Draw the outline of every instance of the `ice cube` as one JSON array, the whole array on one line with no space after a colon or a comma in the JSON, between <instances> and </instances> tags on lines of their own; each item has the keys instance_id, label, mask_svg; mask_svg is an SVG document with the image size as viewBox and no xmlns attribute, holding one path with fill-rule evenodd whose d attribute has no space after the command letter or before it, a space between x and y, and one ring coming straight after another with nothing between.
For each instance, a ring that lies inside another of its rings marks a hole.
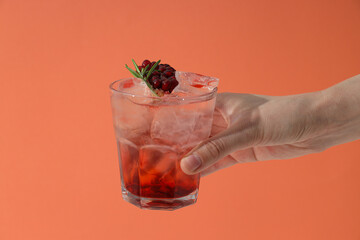
<instances>
[{"instance_id":1,"label":"ice cube","mask_svg":"<svg viewBox=\"0 0 360 240\"><path fill-rule=\"evenodd\" d=\"M161 145L147 145L140 148L140 155L139 162L139 167L142 172L146 174L154 174L162 176L170 171L175 168L176 162L179 158L177 154L173 148L167 146Z\"/></svg>"},{"instance_id":2,"label":"ice cube","mask_svg":"<svg viewBox=\"0 0 360 240\"><path fill-rule=\"evenodd\" d=\"M147 105L151 104L154 100L153 97L156 97L155 96L147 85L142 79L136 78L130 78L119 81L116 89L122 93L114 93L116 94L120 94L128 98L128 100L137 104Z\"/></svg>"},{"instance_id":3,"label":"ice cube","mask_svg":"<svg viewBox=\"0 0 360 240\"><path fill-rule=\"evenodd\" d=\"M216 87L218 86L219 80L219 79L194 73L188 72L186 72L176 71L175 76L179 83L179 86L174 89L174 92L183 92L190 96L201 95L211 91Z\"/></svg>"},{"instance_id":4,"label":"ice cube","mask_svg":"<svg viewBox=\"0 0 360 240\"><path fill-rule=\"evenodd\" d=\"M138 96L149 97L153 96L150 90L143 80L138 78L128 78L130 79L126 79L122 80L119 82L117 90L128 94Z\"/></svg>"},{"instance_id":5,"label":"ice cube","mask_svg":"<svg viewBox=\"0 0 360 240\"><path fill-rule=\"evenodd\" d=\"M193 112L185 109L180 106L167 106L159 109L155 114L152 123L150 132L153 139L161 142L167 144L172 145L187 144L190 136L195 127L199 114L195 111Z\"/></svg>"},{"instance_id":6,"label":"ice cube","mask_svg":"<svg viewBox=\"0 0 360 240\"><path fill-rule=\"evenodd\" d=\"M129 99L131 97L121 94L117 94L112 96L113 119L116 135L118 137L125 138L130 140L137 144L140 139L145 135L149 135L150 128L152 115L149 106L135 103Z\"/></svg>"},{"instance_id":7,"label":"ice cube","mask_svg":"<svg viewBox=\"0 0 360 240\"><path fill-rule=\"evenodd\" d=\"M149 106L153 100L151 91L141 79L133 78L118 81L114 87L118 91L113 91L111 97L113 112L113 119L117 137L127 138L137 144L139 144L143 136L149 136L150 125L152 116Z\"/></svg>"},{"instance_id":8,"label":"ice cube","mask_svg":"<svg viewBox=\"0 0 360 240\"><path fill-rule=\"evenodd\" d=\"M150 131L152 140L160 142L169 145L175 145L181 148L184 146L188 147L190 146L194 146L209 136L211 128L211 110L207 111L201 108L200 103L196 104L192 104L162 107L155 112Z\"/></svg>"}]
</instances>

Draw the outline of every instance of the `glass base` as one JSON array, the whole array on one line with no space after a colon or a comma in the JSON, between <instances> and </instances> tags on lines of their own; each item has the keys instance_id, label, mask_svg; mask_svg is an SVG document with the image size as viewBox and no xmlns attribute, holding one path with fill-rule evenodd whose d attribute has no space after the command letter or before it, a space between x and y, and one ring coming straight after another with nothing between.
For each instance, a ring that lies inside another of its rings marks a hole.
<instances>
[{"instance_id":1,"label":"glass base","mask_svg":"<svg viewBox=\"0 0 360 240\"><path fill-rule=\"evenodd\" d=\"M186 196L179 198L152 198L140 197L129 192L126 188L122 187L122 196L124 200L142 209L157 210L166 210L170 211L194 204L197 200L198 190L196 190L190 194Z\"/></svg>"}]
</instances>

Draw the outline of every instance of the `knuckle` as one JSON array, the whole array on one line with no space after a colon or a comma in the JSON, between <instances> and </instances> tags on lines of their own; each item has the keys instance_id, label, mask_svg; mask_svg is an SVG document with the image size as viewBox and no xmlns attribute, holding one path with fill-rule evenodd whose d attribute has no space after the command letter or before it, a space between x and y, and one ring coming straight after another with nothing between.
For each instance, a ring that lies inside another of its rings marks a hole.
<instances>
[{"instance_id":1,"label":"knuckle","mask_svg":"<svg viewBox=\"0 0 360 240\"><path fill-rule=\"evenodd\" d=\"M226 148L224 141L221 139L215 139L217 140L213 140L206 143L208 144L205 144L205 149L210 156L215 160L216 160L221 157Z\"/></svg>"}]
</instances>

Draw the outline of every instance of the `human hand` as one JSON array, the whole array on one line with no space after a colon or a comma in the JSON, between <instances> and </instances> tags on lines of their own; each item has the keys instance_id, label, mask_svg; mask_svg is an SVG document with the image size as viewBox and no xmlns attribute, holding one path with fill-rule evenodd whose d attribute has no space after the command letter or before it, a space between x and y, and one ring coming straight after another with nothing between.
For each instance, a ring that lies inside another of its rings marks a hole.
<instances>
[{"instance_id":1,"label":"human hand","mask_svg":"<svg viewBox=\"0 0 360 240\"><path fill-rule=\"evenodd\" d=\"M288 159L322 151L332 146L360 138L360 113L357 109L360 103L360 97L358 93L360 89L360 75L326 90L317 92L297 95L277 97L234 93L219 93L217 99L211 137L192 150L181 162L181 166L184 172L188 174L200 173L204 176L223 168L239 163L276 159Z\"/></svg>"}]
</instances>

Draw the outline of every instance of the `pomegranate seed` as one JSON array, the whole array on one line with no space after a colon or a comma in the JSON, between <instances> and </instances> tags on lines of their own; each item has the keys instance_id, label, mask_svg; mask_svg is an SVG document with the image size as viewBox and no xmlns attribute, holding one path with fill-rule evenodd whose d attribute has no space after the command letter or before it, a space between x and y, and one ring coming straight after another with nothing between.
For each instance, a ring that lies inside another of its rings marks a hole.
<instances>
[{"instance_id":1,"label":"pomegranate seed","mask_svg":"<svg viewBox=\"0 0 360 240\"><path fill-rule=\"evenodd\" d=\"M162 83L160 79L156 78L153 82L153 87L156 88L160 88Z\"/></svg>"},{"instance_id":2,"label":"pomegranate seed","mask_svg":"<svg viewBox=\"0 0 360 240\"><path fill-rule=\"evenodd\" d=\"M162 90L167 91L169 90L171 86L171 82L169 80L165 80L164 82L163 80L162 87L161 86Z\"/></svg>"},{"instance_id":3,"label":"pomegranate seed","mask_svg":"<svg viewBox=\"0 0 360 240\"><path fill-rule=\"evenodd\" d=\"M197 88L201 88L205 86L201 84L194 84L190 86Z\"/></svg>"},{"instance_id":4,"label":"pomegranate seed","mask_svg":"<svg viewBox=\"0 0 360 240\"><path fill-rule=\"evenodd\" d=\"M159 76L161 74L157 71L155 71L151 74L154 76Z\"/></svg>"},{"instance_id":5,"label":"pomegranate seed","mask_svg":"<svg viewBox=\"0 0 360 240\"><path fill-rule=\"evenodd\" d=\"M173 90L179 83L176 79L174 82L173 80L170 88L169 91L171 93Z\"/></svg>"},{"instance_id":6,"label":"pomegranate seed","mask_svg":"<svg viewBox=\"0 0 360 240\"><path fill-rule=\"evenodd\" d=\"M168 77L171 77L173 74L173 72L167 70L167 71L164 72L164 75Z\"/></svg>"},{"instance_id":7,"label":"pomegranate seed","mask_svg":"<svg viewBox=\"0 0 360 240\"><path fill-rule=\"evenodd\" d=\"M142 64L142 65L144 68L148 65L152 63L148 60L144 60Z\"/></svg>"},{"instance_id":8,"label":"pomegranate seed","mask_svg":"<svg viewBox=\"0 0 360 240\"><path fill-rule=\"evenodd\" d=\"M162 82L163 81L164 81L168 80L168 76L167 78L163 73L160 78Z\"/></svg>"},{"instance_id":9,"label":"pomegranate seed","mask_svg":"<svg viewBox=\"0 0 360 240\"><path fill-rule=\"evenodd\" d=\"M157 76L152 76L151 79L153 81L157 79L161 79Z\"/></svg>"},{"instance_id":10,"label":"pomegranate seed","mask_svg":"<svg viewBox=\"0 0 360 240\"><path fill-rule=\"evenodd\" d=\"M171 67L167 67L166 70L168 71L175 72L175 69Z\"/></svg>"},{"instance_id":11,"label":"pomegranate seed","mask_svg":"<svg viewBox=\"0 0 360 240\"><path fill-rule=\"evenodd\" d=\"M134 84L132 80L128 81L130 80L127 81L123 83L123 88L129 88L134 86Z\"/></svg>"}]
</instances>

